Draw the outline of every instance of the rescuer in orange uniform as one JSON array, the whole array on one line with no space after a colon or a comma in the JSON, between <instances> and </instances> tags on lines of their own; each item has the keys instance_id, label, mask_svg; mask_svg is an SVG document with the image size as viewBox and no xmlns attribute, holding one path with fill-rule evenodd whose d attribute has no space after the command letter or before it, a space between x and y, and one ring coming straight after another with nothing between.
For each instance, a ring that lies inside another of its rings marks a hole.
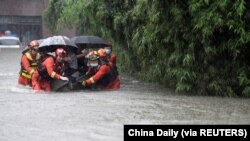
<instances>
[{"instance_id":1,"label":"rescuer in orange uniform","mask_svg":"<svg viewBox=\"0 0 250 141\"><path fill-rule=\"evenodd\" d=\"M116 68L116 57L117 59L116 55L112 52L112 45L108 46L107 46L104 48L106 52L108 61L111 62Z\"/></svg>"},{"instance_id":2,"label":"rescuer in orange uniform","mask_svg":"<svg viewBox=\"0 0 250 141\"><path fill-rule=\"evenodd\" d=\"M99 52L93 51L95 52L91 52L90 56L89 54L89 59L90 71L92 75L89 79L82 81L82 85L85 87L88 87L93 85L94 84L98 85L101 89L119 89L120 87L120 80L117 72L110 63L109 63L107 59L107 55L105 49L101 49L97 51Z\"/></svg>"},{"instance_id":3,"label":"rescuer in orange uniform","mask_svg":"<svg viewBox=\"0 0 250 141\"><path fill-rule=\"evenodd\" d=\"M28 45L29 50L25 53L23 55L21 59L21 66L20 75L18 81L19 84L24 86L27 85L31 86L31 79L34 72L37 68L37 64L40 57L40 54L38 52L38 48L39 44L37 40L33 40L35 41L31 41Z\"/></svg>"},{"instance_id":4,"label":"rescuer in orange uniform","mask_svg":"<svg viewBox=\"0 0 250 141\"><path fill-rule=\"evenodd\" d=\"M62 76L62 74L64 70L63 60L66 56L67 55L66 51L62 48L58 48L56 51L56 58L52 57L54 56L49 55L44 52L41 53L41 59L39 63L37 71L35 71L33 76L32 79L32 83L33 89L37 92L39 92L41 90L47 91L47 92L51 91L51 87L50 82L52 79L60 79L66 81L70 80L66 77Z\"/></svg>"}]
</instances>

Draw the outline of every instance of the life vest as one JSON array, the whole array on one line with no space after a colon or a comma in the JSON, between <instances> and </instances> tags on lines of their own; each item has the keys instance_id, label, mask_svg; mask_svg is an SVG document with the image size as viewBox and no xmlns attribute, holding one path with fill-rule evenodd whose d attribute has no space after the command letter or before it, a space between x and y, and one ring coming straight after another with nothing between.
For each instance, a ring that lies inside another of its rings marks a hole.
<instances>
[{"instance_id":1,"label":"life vest","mask_svg":"<svg viewBox=\"0 0 250 141\"><path fill-rule=\"evenodd\" d=\"M55 61L55 58L53 56L49 55L43 58L38 61L38 66L37 70L39 74L40 77L47 80L51 80L53 78L48 74L47 69L43 63L47 58L52 57ZM62 62L62 64L57 66L54 71L57 73L62 74L64 71L64 65Z\"/></svg>"},{"instance_id":2,"label":"life vest","mask_svg":"<svg viewBox=\"0 0 250 141\"><path fill-rule=\"evenodd\" d=\"M31 68L34 70L36 70L38 65L38 63L37 63L40 57L40 54L39 53L37 54L35 59L33 59L31 54L29 53L31 52L26 52L24 55L27 57ZM20 75L21 75L26 78L31 79L32 75L32 73L26 71L21 61L21 66Z\"/></svg>"},{"instance_id":3,"label":"life vest","mask_svg":"<svg viewBox=\"0 0 250 141\"><path fill-rule=\"evenodd\" d=\"M111 67L111 65L107 62L102 62L101 65L96 69L99 70L102 65L108 65L106 66L110 67L111 71L107 74L97 81L97 85L105 86L107 85L116 79L118 75L119 75L116 67Z\"/></svg>"},{"instance_id":4,"label":"life vest","mask_svg":"<svg viewBox=\"0 0 250 141\"><path fill-rule=\"evenodd\" d=\"M54 57L50 55L48 55L44 57L40 59L39 58L37 70L39 74L40 77L47 80L50 80L51 78L48 73L47 70L47 69L43 64L43 63L47 58L52 57L53 57L54 60Z\"/></svg>"}]
</instances>

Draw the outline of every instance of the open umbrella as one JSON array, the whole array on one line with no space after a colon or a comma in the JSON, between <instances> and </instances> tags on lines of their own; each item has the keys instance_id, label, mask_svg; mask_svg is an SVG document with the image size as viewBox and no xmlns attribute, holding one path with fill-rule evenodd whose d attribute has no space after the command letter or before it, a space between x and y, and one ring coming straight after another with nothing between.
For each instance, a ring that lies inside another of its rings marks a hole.
<instances>
[{"instance_id":1,"label":"open umbrella","mask_svg":"<svg viewBox=\"0 0 250 141\"><path fill-rule=\"evenodd\" d=\"M86 47L94 47L98 48L107 46L110 44L103 39L97 36L87 35L83 36L76 36L70 39L72 42L79 46L80 44L80 46L83 45Z\"/></svg>"},{"instance_id":2,"label":"open umbrella","mask_svg":"<svg viewBox=\"0 0 250 141\"><path fill-rule=\"evenodd\" d=\"M46 39L39 39L38 41L39 45Z\"/></svg>"},{"instance_id":3,"label":"open umbrella","mask_svg":"<svg viewBox=\"0 0 250 141\"><path fill-rule=\"evenodd\" d=\"M53 37L49 37L43 40L39 46L39 51L52 52L54 52L57 48L64 47L68 47L68 48L73 50L76 51L77 49L77 47L68 37L64 36L51 36Z\"/></svg>"}]
</instances>

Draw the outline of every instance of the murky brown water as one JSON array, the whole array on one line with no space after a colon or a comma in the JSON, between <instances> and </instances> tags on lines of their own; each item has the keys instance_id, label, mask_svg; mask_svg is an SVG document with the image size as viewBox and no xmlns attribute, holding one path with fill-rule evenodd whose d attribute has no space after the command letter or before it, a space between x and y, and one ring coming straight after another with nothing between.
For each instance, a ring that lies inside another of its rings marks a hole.
<instances>
[{"instance_id":1,"label":"murky brown water","mask_svg":"<svg viewBox=\"0 0 250 141\"><path fill-rule=\"evenodd\" d=\"M13 141L41 140L80 141L86 140L97 141L123 141L123 125L126 124L250 124L250 99L230 98L195 96L179 95L169 90L152 84L144 83L130 77L122 76L122 82L121 89L117 91L87 91L66 93L36 94L28 87L21 87L17 85L17 80L20 64L21 51L14 49L1 49L0 54L0 140Z\"/></svg>"}]
</instances>

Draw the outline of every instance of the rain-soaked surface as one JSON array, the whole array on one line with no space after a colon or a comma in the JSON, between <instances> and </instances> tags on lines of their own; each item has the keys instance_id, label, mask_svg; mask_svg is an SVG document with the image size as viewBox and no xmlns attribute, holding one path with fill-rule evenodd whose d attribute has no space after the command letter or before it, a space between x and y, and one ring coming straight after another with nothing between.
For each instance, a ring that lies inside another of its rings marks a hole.
<instances>
[{"instance_id":1,"label":"rain-soaked surface","mask_svg":"<svg viewBox=\"0 0 250 141\"><path fill-rule=\"evenodd\" d=\"M122 81L121 89L117 91L87 91L64 93L45 93L37 94L32 91L31 88L18 86L17 81L20 64L21 51L14 49L1 49L0 54L0 140L9 141L25 141L29 140L54 141L123 141L123 125L126 124L250 124L250 99L230 98L213 97L195 96L179 95L169 90L152 84L144 83L132 78L123 76L121 77Z\"/></svg>"}]
</instances>

